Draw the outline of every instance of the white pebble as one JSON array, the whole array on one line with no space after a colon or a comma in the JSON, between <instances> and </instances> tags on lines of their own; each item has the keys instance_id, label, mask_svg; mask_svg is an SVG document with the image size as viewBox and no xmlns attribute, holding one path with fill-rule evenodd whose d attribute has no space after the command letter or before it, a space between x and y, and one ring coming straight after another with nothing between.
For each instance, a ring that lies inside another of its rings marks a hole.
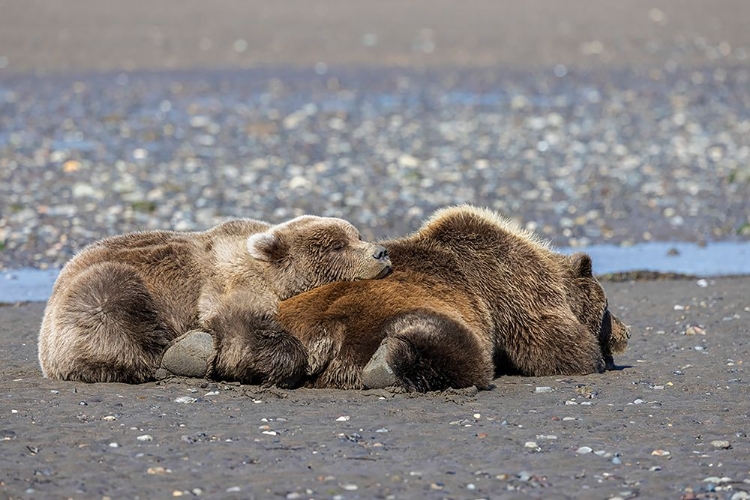
<instances>
[{"instance_id":1,"label":"white pebble","mask_svg":"<svg viewBox=\"0 0 750 500\"><path fill-rule=\"evenodd\" d=\"M141 435L136 438L139 441L144 441L144 442L153 440L153 438L151 435L145 434L146 435Z\"/></svg>"},{"instance_id":2,"label":"white pebble","mask_svg":"<svg viewBox=\"0 0 750 500\"><path fill-rule=\"evenodd\" d=\"M651 455L658 456L669 456L670 454L670 452L666 450L657 449L653 451L652 451Z\"/></svg>"},{"instance_id":3,"label":"white pebble","mask_svg":"<svg viewBox=\"0 0 750 500\"><path fill-rule=\"evenodd\" d=\"M576 453L579 454L587 454L592 452L592 448L591 448L587 446L582 446L576 450Z\"/></svg>"},{"instance_id":4,"label":"white pebble","mask_svg":"<svg viewBox=\"0 0 750 500\"><path fill-rule=\"evenodd\" d=\"M533 441L529 441L524 444L524 448L537 449L539 448L537 442Z\"/></svg>"},{"instance_id":5,"label":"white pebble","mask_svg":"<svg viewBox=\"0 0 750 500\"><path fill-rule=\"evenodd\" d=\"M188 396L181 396L183 397L179 397L174 400L175 403L186 403L184 404L194 403L198 401L197 398L192 397Z\"/></svg>"},{"instance_id":6,"label":"white pebble","mask_svg":"<svg viewBox=\"0 0 750 500\"><path fill-rule=\"evenodd\" d=\"M109 447L114 448L118 448L119 446L119 444L115 442L111 442L110 444L109 442Z\"/></svg>"},{"instance_id":7,"label":"white pebble","mask_svg":"<svg viewBox=\"0 0 750 500\"><path fill-rule=\"evenodd\" d=\"M241 488L238 486L232 486L234 487L230 487L225 490L228 493L237 492L241 491Z\"/></svg>"},{"instance_id":8,"label":"white pebble","mask_svg":"<svg viewBox=\"0 0 750 500\"><path fill-rule=\"evenodd\" d=\"M345 490L350 491L354 491L358 489L358 486L354 484L344 484L340 486Z\"/></svg>"},{"instance_id":9,"label":"white pebble","mask_svg":"<svg viewBox=\"0 0 750 500\"><path fill-rule=\"evenodd\" d=\"M553 392L553 389L550 387L543 386L539 387L536 387L535 389L535 393L546 393Z\"/></svg>"},{"instance_id":10,"label":"white pebble","mask_svg":"<svg viewBox=\"0 0 750 500\"><path fill-rule=\"evenodd\" d=\"M730 448L731 446L730 442L726 440L713 440L712 442L711 440L711 445L717 448L721 448L726 449Z\"/></svg>"},{"instance_id":11,"label":"white pebble","mask_svg":"<svg viewBox=\"0 0 750 500\"><path fill-rule=\"evenodd\" d=\"M337 418L336 421L344 422L345 421L349 421L351 416L345 415Z\"/></svg>"},{"instance_id":12,"label":"white pebble","mask_svg":"<svg viewBox=\"0 0 750 500\"><path fill-rule=\"evenodd\" d=\"M545 440L556 440L558 439L557 435L545 435L541 434L543 435L536 435L537 440L538 439Z\"/></svg>"}]
</instances>

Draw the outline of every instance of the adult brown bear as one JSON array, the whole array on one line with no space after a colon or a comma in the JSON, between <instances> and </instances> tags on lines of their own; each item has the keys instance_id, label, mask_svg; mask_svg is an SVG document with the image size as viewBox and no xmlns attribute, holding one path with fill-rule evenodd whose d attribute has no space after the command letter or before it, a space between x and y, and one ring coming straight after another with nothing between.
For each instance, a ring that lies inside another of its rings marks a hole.
<instances>
[{"instance_id":1,"label":"adult brown bear","mask_svg":"<svg viewBox=\"0 0 750 500\"><path fill-rule=\"evenodd\" d=\"M589 374L614 367L612 355L625 350L630 330L609 312L605 293L593 275L591 258L582 252L567 256L556 252L530 232L492 211L468 206L440 209L415 234L383 243L392 259L394 272L383 280L330 284L281 302L277 319L281 327L299 338L308 351L307 385L313 387L354 388L399 385L409 390L423 391L476 386L485 388L498 373L515 373L532 376Z\"/></svg>"},{"instance_id":2,"label":"adult brown bear","mask_svg":"<svg viewBox=\"0 0 750 500\"><path fill-rule=\"evenodd\" d=\"M360 241L357 229L342 219L303 216L275 226L249 219L228 221L206 232L147 231L108 238L86 247L65 266L55 284L44 315L39 338L39 361L45 377L92 382L120 382L137 383L153 379L167 347L182 335L199 340L199 361L204 375L209 361L209 375L219 379L295 386L306 371L307 355L298 340L286 333L264 327L274 316L279 301L331 281L376 278L390 271L390 262L384 247ZM178 372L185 367L178 356L174 356Z\"/></svg>"}]
</instances>

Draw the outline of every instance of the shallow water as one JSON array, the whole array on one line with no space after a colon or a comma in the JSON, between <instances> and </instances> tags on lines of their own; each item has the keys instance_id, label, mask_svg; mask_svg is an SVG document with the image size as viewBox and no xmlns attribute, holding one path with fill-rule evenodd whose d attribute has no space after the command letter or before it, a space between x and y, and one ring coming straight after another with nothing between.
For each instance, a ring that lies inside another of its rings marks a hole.
<instances>
[{"instance_id":1,"label":"shallow water","mask_svg":"<svg viewBox=\"0 0 750 500\"><path fill-rule=\"evenodd\" d=\"M750 275L750 242L718 242L703 246L690 243L675 243L653 242L624 247L609 245L595 245L579 249L569 248L559 248L563 253L572 253L576 251L585 251L592 257L594 264L594 272L598 275L621 272L636 271L649 271L686 274L702 277L711 277L735 275ZM59 270L16 269L0 272L0 303L47 301Z\"/></svg>"}]
</instances>

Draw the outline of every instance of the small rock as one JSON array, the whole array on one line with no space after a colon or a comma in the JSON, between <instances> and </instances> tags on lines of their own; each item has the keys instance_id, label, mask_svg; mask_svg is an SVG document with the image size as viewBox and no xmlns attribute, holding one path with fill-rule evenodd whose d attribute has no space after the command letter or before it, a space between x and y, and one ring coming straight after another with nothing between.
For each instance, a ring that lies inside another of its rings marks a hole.
<instances>
[{"instance_id":1,"label":"small rock","mask_svg":"<svg viewBox=\"0 0 750 500\"><path fill-rule=\"evenodd\" d=\"M576 450L576 453L579 454L587 454L592 452L593 451L591 447L586 446L582 446Z\"/></svg>"},{"instance_id":2,"label":"small rock","mask_svg":"<svg viewBox=\"0 0 750 500\"><path fill-rule=\"evenodd\" d=\"M687 327L684 333L684 335L705 335L705 329L699 326L695 325L692 325Z\"/></svg>"},{"instance_id":3,"label":"small rock","mask_svg":"<svg viewBox=\"0 0 750 500\"><path fill-rule=\"evenodd\" d=\"M670 452L665 450L657 449L653 451L652 451L651 455L656 456L669 456L670 454Z\"/></svg>"},{"instance_id":4,"label":"small rock","mask_svg":"<svg viewBox=\"0 0 750 500\"><path fill-rule=\"evenodd\" d=\"M198 399L193 397L187 396L181 396L183 397L179 397L174 400L175 403L183 403L187 404L194 403L198 401Z\"/></svg>"},{"instance_id":5,"label":"small rock","mask_svg":"<svg viewBox=\"0 0 750 500\"><path fill-rule=\"evenodd\" d=\"M553 392L553 388L544 386L540 386L542 387L536 387L535 389L535 393L546 393Z\"/></svg>"},{"instance_id":6,"label":"small rock","mask_svg":"<svg viewBox=\"0 0 750 500\"><path fill-rule=\"evenodd\" d=\"M153 439L154 438L150 435L147 434L139 436L136 439L143 442L152 441Z\"/></svg>"},{"instance_id":7,"label":"small rock","mask_svg":"<svg viewBox=\"0 0 750 500\"><path fill-rule=\"evenodd\" d=\"M713 440L712 442L711 440L711 445L716 448L727 449L731 448L731 444L729 441L725 440Z\"/></svg>"},{"instance_id":8,"label":"small rock","mask_svg":"<svg viewBox=\"0 0 750 500\"><path fill-rule=\"evenodd\" d=\"M526 448L533 449L539 449L539 448L538 444L534 441L529 441L524 444L525 449Z\"/></svg>"},{"instance_id":9,"label":"small rock","mask_svg":"<svg viewBox=\"0 0 750 500\"><path fill-rule=\"evenodd\" d=\"M349 421L351 416L345 415L337 418L336 421L342 422Z\"/></svg>"}]
</instances>

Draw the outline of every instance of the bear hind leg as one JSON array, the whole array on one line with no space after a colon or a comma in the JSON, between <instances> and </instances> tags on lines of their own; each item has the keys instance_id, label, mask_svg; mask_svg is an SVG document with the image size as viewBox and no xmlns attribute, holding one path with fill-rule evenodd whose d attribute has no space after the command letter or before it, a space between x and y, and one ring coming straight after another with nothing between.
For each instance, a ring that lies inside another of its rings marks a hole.
<instances>
[{"instance_id":1,"label":"bear hind leg","mask_svg":"<svg viewBox=\"0 0 750 500\"><path fill-rule=\"evenodd\" d=\"M88 382L109 382L140 383L153 379L164 349L172 336L160 319L152 298L143 281L131 267L122 263L107 262L93 265L76 276L69 286L60 290L64 295L56 306L49 327L55 329L55 341L49 343L45 374L55 378Z\"/></svg>"},{"instance_id":2,"label":"bear hind leg","mask_svg":"<svg viewBox=\"0 0 750 500\"><path fill-rule=\"evenodd\" d=\"M404 389L421 392L475 386L482 388L488 387L493 377L493 366L490 353L483 349L475 335L465 326L456 321L430 311L416 311L404 314L392 320L385 326L386 340L385 362L397 381Z\"/></svg>"}]
</instances>

